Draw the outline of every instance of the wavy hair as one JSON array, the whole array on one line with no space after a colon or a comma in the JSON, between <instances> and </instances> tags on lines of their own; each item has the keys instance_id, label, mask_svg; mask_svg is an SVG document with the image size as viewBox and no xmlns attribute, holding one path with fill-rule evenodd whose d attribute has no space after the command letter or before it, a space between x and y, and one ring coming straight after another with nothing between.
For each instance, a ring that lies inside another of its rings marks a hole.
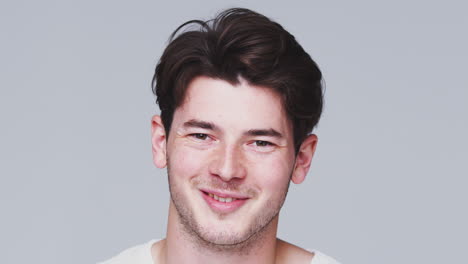
<instances>
[{"instance_id":1,"label":"wavy hair","mask_svg":"<svg viewBox=\"0 0 468 264\"><path fill-rule=\"evenodd\" d=\"M222 12L213 19L208 21L192 20L181 25L172 33L169 43L156 67L152 82L152 89L157 98L155 102L159 105L161 112L161 118L168 136L175 110L182 104L189 84L195 77L204 76L224 80L233 85L239 84L241 78L245 80L250 84L274 90L282 99L283 106L292 122L295 148L297 153L302 142L318 123L323 108L322 74L317 65L298 43L293 36L279 24L260 14L250 10L241 8L232 8Z\"/></svg>"}]
</instances>

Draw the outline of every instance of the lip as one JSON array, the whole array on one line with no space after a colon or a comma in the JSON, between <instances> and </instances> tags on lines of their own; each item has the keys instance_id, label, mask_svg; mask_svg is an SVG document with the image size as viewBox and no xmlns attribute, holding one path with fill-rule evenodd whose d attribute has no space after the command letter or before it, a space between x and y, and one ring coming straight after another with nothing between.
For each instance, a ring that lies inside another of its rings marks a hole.
<instances>
[{"instance_id":1,"label":"lip","mask_svg":"<svg viewBox=\"0 0 468 264\"><path fill-rule=\"evenodd\" d=\"M214 190L202 188L201 191L207 193L211 193L219 197L224 197L222 198L230 197L238 199L246 199L250 198L250 197L240 194L233 193L227 192L222 192Z\"/></svg>"},{"instance_id":2,"label":"lip","mask_svg":"<svg viewBox=\"0 0 468 264\"><path fill-rule=\"evenodd\" d=\"M240 195L233 195L229 194L210 191L206 191L200 190L202 192L200 192L202 196L212 210L217 213L226 214L231 213L237 210L242 206L245 204L248 199L244 195L244 197ZM218 201L208 195L208 193L211 193L216 195L220 197L229 197L236 198L237 200L230 202L227 203Z\"/></svg>"}]
</instances>

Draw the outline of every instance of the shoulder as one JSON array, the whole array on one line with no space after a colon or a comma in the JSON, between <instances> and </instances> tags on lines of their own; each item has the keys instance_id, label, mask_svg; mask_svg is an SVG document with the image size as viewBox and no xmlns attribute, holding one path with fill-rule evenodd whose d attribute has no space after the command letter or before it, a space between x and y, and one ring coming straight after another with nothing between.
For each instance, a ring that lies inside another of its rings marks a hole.
<instances>
[{"instance_id":1,"label":"shoulder","mask_svg":"<svg viewBox=\"0 0 468 264\"><path fill-rule=\"evenodd\" d=\"M277 263L293 263L316 264L340 264L336 260L320 252L315 250L311 252L292 244L282 240L278 239L277 242Z\"/></svg>"},{"instance_id":2,"label":"shoulder","mask_svg":"<svg viewBox=\"0 0 468 264\"><path fill-rule=\"evenodd\" d=\"M152 264L153 262L151 254L151 246L158 240L152 240L148 242L127 249L123 251L117 255L103 262L97 264Z\"/></svg>"},{"instance_id":3,"label":"shoulder","mask_svg":"<svg viewBox=\"0 0 468 264\"><path fill-rule=\"evenodd\" d=\"M314 256L312 260L313 261L309 263L311 264L340 264L339 262L331 257L324 254L318 251L314 251Z\"/></svg>"},{"instance_id":4,"label":"shoulder","mask_svg":"<svg viewBox=\"0 0 468 264\"><path fill-rule=\"evenodd\" d=\"M308 251L299 247L289 243L280 239L277 239L276 253L276 257L277 263L310 263L311 259L314 257L314 253Z\"/></svg>"}]
</instances>

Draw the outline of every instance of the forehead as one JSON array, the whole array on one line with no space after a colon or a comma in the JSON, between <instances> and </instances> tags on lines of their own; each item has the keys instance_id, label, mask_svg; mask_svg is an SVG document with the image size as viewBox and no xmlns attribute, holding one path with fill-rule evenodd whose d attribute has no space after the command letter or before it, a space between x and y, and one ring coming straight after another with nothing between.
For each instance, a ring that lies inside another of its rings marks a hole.
<instances>
[{"instance_id":1,"label":"forehead","mask_svg":"<svg viewBox=\"0 0 468 264\"><path fill-rule=\"evenodd\" d=\"M239 85L233 85L223 80L201 76L194 79L189 85L182 105L175 110L173 124L176 125L181 122L192 119L197 119L212 122L230 129L274 128L287 134L290 133L291 123L287 116L280 96L271 89L259 86L252 86L242 79Z\"/></svg>"}]
</instances>

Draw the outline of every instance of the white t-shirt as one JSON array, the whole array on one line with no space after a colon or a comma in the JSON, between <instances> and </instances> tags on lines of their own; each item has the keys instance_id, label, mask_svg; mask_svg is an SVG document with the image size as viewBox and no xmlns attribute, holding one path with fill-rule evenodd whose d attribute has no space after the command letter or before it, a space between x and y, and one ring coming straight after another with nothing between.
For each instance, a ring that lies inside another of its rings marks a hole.
<instances>
[{"instance_id":1,"label":"white t-shirt","mask_svg":"<svg viewBox=\"0 0 468 264\"><path fill-rule=\"evenodd\" d=\"M159 240L152 240L147 243L135 246L126 250L122 252L116 256L106 261L97 264L154 264L152 258L151 252L151 248L154 243ZM318 251L314 250L314 256L310 264L339 264L337 261L330 257L323 254Z\"/></svg>"}]
</instances>

